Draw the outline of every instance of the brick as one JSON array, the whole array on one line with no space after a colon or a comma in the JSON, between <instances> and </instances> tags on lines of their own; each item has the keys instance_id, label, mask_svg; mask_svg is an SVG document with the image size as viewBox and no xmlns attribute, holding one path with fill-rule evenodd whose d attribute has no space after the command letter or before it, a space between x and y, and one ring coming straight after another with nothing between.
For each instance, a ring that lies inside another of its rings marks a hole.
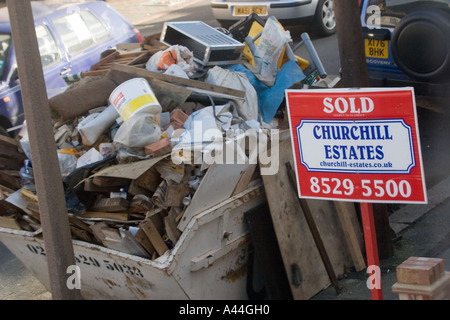
<instances>
[{"instance_id":1,"label":"brick","mask_svg":"<svg viewBox=\"0 0 450 320\"><path fill-rule=\"evenodd\" d=\"M440 273L444 274L445 270L445 264L443 259L439 258L416 257L410 257L404 262L411 262L416 264L417 265L425 264L429 263L433 263L437 265Z\"/></svg>"},{"instance_id":2,"label":"brick","mask_svg":"<svg viewBox=\"0 0 450 320\"><path fill-rule=\"evenodd\" d=\"M184 124L184 122L188 119L188 115L182 111L183 110L176 108L178 109L174 109L170 114L170 122L178 122Z\"/></svg>"},{"instance_id":3,"label":"brick","mask_svg":"<svg viewBox=\"0 0 450 320\"><path fill-rule=\"evenodd\" d=\"M173 121L169 124L172 125L173 129L175 130L179 129L183 129L184 123L182 123L178 121Z\"/></svg>"},{"instance_id":4,"label":"brick","mask_svg":"<svg viewBox=\"0 0 450 320\"><path fill-rule=\"evenodd\" d=\"M443 261L442 259L418 259L415 257L411 257L413 258L408 259L402 263L396 268L397 274L397 282L402 283L428 285L432 284L443 276L445 271Z\"/></svg>"},{"instance_id":5,"label":"brick","mask_svg":"<svg viewBox=\"0 0 450 320\"><path fill-rule=\"evenodd\" d=\"M148 154L152 155L154 157L158 157L166 154L171 152L172 148L170 139L166 137L165 137L161 139L146 146L145 147L145 153Z\"/></svg>"}]
</instances>

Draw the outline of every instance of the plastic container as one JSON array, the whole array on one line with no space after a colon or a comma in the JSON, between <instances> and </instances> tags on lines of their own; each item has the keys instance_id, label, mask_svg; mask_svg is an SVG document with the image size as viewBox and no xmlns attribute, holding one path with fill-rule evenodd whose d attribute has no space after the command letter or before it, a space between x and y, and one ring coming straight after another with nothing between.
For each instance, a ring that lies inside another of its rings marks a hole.
<instances>
[{"instance_id":1,"label":"plastic container","mask_svg":"<svg viewBox=\"0 0 450 320\"><path fill-rule=\"evenodd\" d=\"M111 94L109 98L110 103L115 107L121 118L125 121L137 113L141 113L143 112L153 114L158 114L162 112L162 108L150 86L147 80L143 78L133 78L119 85Z\"/></svg>"}]
</instances>

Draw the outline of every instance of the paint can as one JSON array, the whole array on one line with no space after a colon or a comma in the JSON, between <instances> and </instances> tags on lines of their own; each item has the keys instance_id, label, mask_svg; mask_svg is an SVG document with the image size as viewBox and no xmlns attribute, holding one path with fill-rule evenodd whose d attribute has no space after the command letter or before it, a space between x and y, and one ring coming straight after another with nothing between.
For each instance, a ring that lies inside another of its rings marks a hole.
<instances>
[{"instance_id":1,"label":"paint can","mask_svg":"<svg viewBox=\"0 0 450 320\"><path fill-rule=\"evenodd\" d=\"M119 85L111 94L109 98L111 104L115 107L121 118L125 121L135 114L145 112L145 113L158 114L162 112L162 108L150 86L147 80L143 78L133 78Z\"/></svg>"}]
</instances>

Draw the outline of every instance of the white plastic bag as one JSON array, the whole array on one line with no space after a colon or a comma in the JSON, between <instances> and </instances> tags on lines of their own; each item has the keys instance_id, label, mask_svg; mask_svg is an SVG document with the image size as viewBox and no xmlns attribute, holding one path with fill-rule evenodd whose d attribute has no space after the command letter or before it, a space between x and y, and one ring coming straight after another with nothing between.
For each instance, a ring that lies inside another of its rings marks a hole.
<instances>
[{"instance_id":1,"label":"white plastic bag","mask_svg":"<svg viewBox=\"0 0 450 320\"><path fill-rule=\"evenodd\" d=\"M94 148L91 148L79 158L77 160L76 168L78 168L97 162L103 160L103 156L99 151Z\"/></svg>"},{"instance_id":2,"label":"white plastic bag","mask_svg":"<svg viewBox=\"0 0 450 320\"><path fill-rule=\"evenodd\" d=\"M184 127L185 131L177 138L172 140L172 144L187 145L198 144L214 142L216 140L222 138L224 132L230 128L233 118L232 110L230 110L231 104L225 104L227 105L215 106L216 107L209 106L201 109L191 114L185 122Z\"/></svg>"},{"instance_id":3,"label":"white plastic bag","mask_svg":"<svg viewBox=\"0 0 450 320\"><path fill-rule=\"evenodd\" d=\"M187 48L183 46L179 45L173 45L166 49L153 54L146 64L146 69L151 71L158 72L164 72L168 70L170 66L175 65L179 66L181 70L185 72L188 77L192 76L195 72L195 67L193 59L193 52Z\"/></svg>"},{"instance_id":4,"label":"white plastic bag","mask_svg":"<svg viewBox=\"0 0 450 320\"><path fill-rule=\"evenodd\" d=\"M154 115L142 113L131 117L120 126L117 132L114 137L113 143L116 150L124 146L130 148L143 148L147 145L158 140L162 133L161 129L157 122L153 121Z\"/></svg>"},{"instance_id":5,"label":"white plastic bag","mask_svg":"<svg viewBox=\"0 0 450 320\"><path fill-rule=\"evenodd\" d=\"M278 69L278 62L285 46L291 39L290 32L284 30L274 16L270 16L266 22L259 41L254 52L255 66L255 72L261 76L260 80L267 84L269 86L273 86Z\"/></svg>"},{"instance_id":6,"label":"white plastic bag","mask_svg":"<svg viewBox=\"0 0 450 320\"><path fill-rule=\"evenodd\" d=\"M204 82L230 88L240 90L245 92L245 100L235 100L238 114L245 120L258 120L258 100L257 93L255 89L248 79L245 73L232 71L224 69L218 66L211 68L208 72Z\"/></svg>"}]
</instances>

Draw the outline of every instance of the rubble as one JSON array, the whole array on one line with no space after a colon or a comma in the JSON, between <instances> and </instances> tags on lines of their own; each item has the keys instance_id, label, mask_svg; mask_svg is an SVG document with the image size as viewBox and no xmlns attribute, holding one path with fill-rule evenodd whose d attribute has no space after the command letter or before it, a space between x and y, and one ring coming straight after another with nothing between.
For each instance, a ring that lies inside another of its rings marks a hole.
<instances>
[{"instance_id":1,"label":"rubble","mask_svg":"<svg viewBox=\"0 0 450 320\"><path fill-rule=\"evenodd\" d=\"M146 38L143 44L127 45L105 53L91 69L75 77L67 77L71 84L64 92L49 99L69 218L73 239L89 242L151 259L155 259L174 247L192 215L246 189L253 179L258 179L257 163L248 163L250 149L239 155L245 159L233 169L213 166L214 162L198 161L214 142L222 145L233 144L247 131L261 132L269 138L271 129L287 129L287 122L281 102L271 107L270 116L261 108L268 104L258 100L263 98L262 87L266 96L276 96L274 91L269 92L272 86L283 95L287 85L303 85L301 80L310 74L303 74L309 64L298 58L288 66L295 66L296 74L289 82L277 83L276 72L285 72L277 67L270 85L257 83L259 74L253 74L247 50L239 65L204 65L196 63L191 49L178 45L169 45L153 37ZM0 137L0 226L33 231L39 236L40 226L38 199L32 184L32 170L25 176L20 173L27 169L24 165L25 160L32 162L26 131L19 141ZM122 94L113 97L112 93L122 84L133 79L143 79L149 86L160 109L139 110L145 103L140 98L125 106L133 109L126 116L117 110ZM213 184L221 184L221 194L208 197L204 190L202 196L195 197L203 183L206 190ZM201 118L203 127L218 133L215 137L205 137L204 131L190 131L187 124L194 125ZM231 155L221 148L224 154L211 156L215 160ZM189 145L196 141L195 148L179 147L187 140ZM285 56L277 56L273 63L277 64ZM193 135L185 141L187 132ZM316 77L310 85L321 80ZM285 41L282 46L291 45ZM169 67L178 65L178 69Z\"/></svg>"}]
</instances>

